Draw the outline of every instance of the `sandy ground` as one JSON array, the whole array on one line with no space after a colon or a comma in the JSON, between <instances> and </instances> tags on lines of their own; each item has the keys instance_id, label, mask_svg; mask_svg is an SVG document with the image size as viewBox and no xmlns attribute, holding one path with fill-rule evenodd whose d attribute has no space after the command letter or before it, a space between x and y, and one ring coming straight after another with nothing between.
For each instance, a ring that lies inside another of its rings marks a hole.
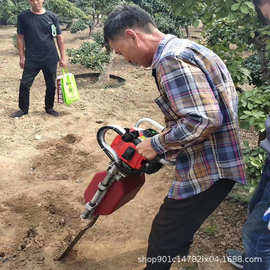
<instances>
[{"instance_id":1,"label":"sandy ground","mask_svg":"<svg viewBox=\"0 0 270 270\"><path fill-rule=\"evenodd\" d=\"M108 124L115 124L124 127L132 127L141 117L150 117L159 122L163 117L153 100L158 95L150 70L131 66L119 57L115 57L112 73L125 79L126 83L119 87L105 89L84 79L77 80L81 97L81 101L69 106L56 104L54 108L62 114L58 119L44 113L44 98L45 86L42 74L38 75L31 89L31 102L29 114L19 119L12 119L7 116L17 109L19 80L22 72L16 50L12 44L12 36L16 30L9 27L0 29L0 117L1 121L0 142L0 195L0 269L47 270L116 270L143 269L143 262L147 246L147 240L152 220L168 190L172 173L172 168L165 168L154 175L148 176L145 184L134 200L109 216L102 216L80 241L66 260L62 263L54 261L55 257L85 224L78 218L84 207L83 192L97 171L106 170L109 160L97 144L96 133L101 126ZM241 247L241 227L245 217L245 209L241 206L236 206L229 202L224 202L224 208L227 213L234 212L237 220L232 224L224 219L223 209L217 211L217 216L210 218L197 237L193 254L219 255L222 260L222 249L218 249L223 238L223 249L230 245ZM87 34L83 32L75 35L64 32L67 48L78 47ZM75 74L89 72L84 67L69 64L69 70ZM214 264L202 264L199 269L214 269ZM175 264L171 269L180 269L182 264ZM190 264L188 269L198 269L195 264ZM232 269L226 264L222 264L223 269ZM219 219L218 228L214 227ZM215 248L221 252L215 254Z\"/></svg>"}]
</instances>

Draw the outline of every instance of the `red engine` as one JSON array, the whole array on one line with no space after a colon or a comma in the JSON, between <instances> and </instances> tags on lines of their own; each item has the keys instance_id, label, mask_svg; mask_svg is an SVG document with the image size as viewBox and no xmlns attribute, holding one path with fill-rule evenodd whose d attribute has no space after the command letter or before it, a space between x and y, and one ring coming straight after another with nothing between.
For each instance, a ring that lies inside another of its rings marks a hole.
<instances>
[{"instance_id":1,"label":"red engine","mask_svg":"<svg viewBox=\"0 0 270 270\"><path fill-rule=\"evenodd\" d=\"M138 170L142 168L142 162L146 159L136 151L136 146L134 143L134 139L136 144L138 144L144 137L143 133L136 131L130 130L129 134L133 134L138 133L133 137L135 138L131 138L133 142L128 142L130 141L125 140L125 137L118 135L113 141L111 145L111 147L115 150L118 155L119 158L132 168Z\"/></svg>"}]
</instances>

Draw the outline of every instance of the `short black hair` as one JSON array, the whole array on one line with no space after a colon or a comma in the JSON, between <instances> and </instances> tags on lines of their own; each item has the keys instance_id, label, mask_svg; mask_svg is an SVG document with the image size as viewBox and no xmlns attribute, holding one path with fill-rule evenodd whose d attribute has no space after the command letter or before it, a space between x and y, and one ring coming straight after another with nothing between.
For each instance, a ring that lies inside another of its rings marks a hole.
<instances>
[{"instance_id":1,"label":"short black hair","mask_svg":"<svg viewBox=\"0 0 270 270\"><path fill-rule=\"evenodd\" d=\"M113 40L117 36L123 33L124 30L128 28L133 28L137 27L142 29L146 32L151 32L151 27L149 25L156 26L150 15L144 10L137 6L133 5L122 5L124 6L119 6L114 9L109 15L104 25L104 39L106 44L108 45L109 40Z\"/></svg>"}]
</instances>

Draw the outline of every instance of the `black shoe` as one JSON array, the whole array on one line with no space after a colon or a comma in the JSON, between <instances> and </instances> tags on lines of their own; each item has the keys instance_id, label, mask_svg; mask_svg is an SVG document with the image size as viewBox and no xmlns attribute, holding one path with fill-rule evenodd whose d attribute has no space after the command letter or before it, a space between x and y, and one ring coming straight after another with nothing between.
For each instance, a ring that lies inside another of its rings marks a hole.
<instances>
[{"instance_id":1,"label":"black shoe","mask_svg":"<svg viewBox=\"0 0 270 270\"><path fill-rule=\"evenodd\" d=\"M243 269L244 265L244 257L242 252L238 250L230 249L229 248L226 252L227 261L233 265L238 269Z\"/></svg>"},{"instance_id":2,"label":"black shoe","mask_svg":"<svg viewBox=\"0 0 270 270\"><path fill-rule=\"evenodd\" d=\"M58 117L59 115L59 113L53 109L52 108L50 109L46 109L46 113L55 117Z\"/></svg>"},{"instance_id":3,"label":"black shoe","mask_svg":"<svg viewBox=\"0 0 270 270\"><path fill-rule=\"evenodd\" d=\"M27 114L27 113L21 110L19 110L15 112L10 115L11 118L17 118L22 117L22 116Z\"/></svg>"}]
</instances>

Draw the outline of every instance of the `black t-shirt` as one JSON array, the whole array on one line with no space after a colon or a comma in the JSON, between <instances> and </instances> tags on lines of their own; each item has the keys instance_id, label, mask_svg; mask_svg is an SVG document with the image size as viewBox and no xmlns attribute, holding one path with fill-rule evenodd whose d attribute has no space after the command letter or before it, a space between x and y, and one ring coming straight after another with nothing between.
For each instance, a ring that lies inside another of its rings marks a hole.
<instances>
[{"instance_id":1,"label":"black t-shirt","mask_svg":"<svg viewBox=\"0 0 270 270\"><path fill-rule=\"evenodd\" d=\"M54 41L54 36L61 34L61 30L59 24L56 14L50 11L46 11L45 13L41 14L35 14L29 10L27 10L18 15L17 30L18 34L24 35L25 47L25 53L26 65L36 66L40 66L46 64L51 64L55 63L59 61L59 57L57 51Z\"/></svg>"}]
</instances>

